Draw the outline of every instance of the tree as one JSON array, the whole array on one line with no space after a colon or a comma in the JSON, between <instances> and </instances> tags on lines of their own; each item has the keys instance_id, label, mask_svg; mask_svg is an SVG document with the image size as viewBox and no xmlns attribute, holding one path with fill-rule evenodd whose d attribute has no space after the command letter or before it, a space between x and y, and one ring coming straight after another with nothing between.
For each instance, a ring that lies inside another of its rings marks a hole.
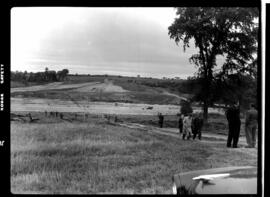
<instances>
[{"instance_id":1,"label":"tree","mask_svg":"<svg viewBox=\"0 0 270 197\"><path fill-rule=\"evenodd\" d=\"M47 72L47 80L50 81L57 81L57 76L56 71L52 70L48 71Z\"/></svg>"},{"instance_id":2,"label":"tree","mask_svg":"<svg viewBox=\"0 0 270 197\"><path fill-rule=\"evenodd\" d=\"M176 15L179 15L168 29L170 38L175 40L177 46L181 40L185 51L187 46L188 48L191 41L194 41L195 46L198 50L198 54L195 54L190 57L190 62L195 64L198 69L197 76L203 79L201 92L200 93L200 98L203 103L204 118L207 122L208 112L208 108L212 103L214 97L213 90L213 82L215 78L214 67L216 67L216 57L220 55L224 56L224 63L220 72L221 75L227 75L231 72L243 73L247 72L252 75L254 71L254 64L251 64L255 59L257 49L258 23L256 22L259 12L257 8L220 7L216 8L210 7L190 7L186 8L177 8Z\"/></svg>"},{"instance_id":3,"label":"tree","mask_svg":"<svg viewBox=\"0 0 270 197\"><path fill-rule=\"evenodd\" d=\"M182 99L180 103L181 107L181 114L187 115L188 114L192 113L193 111L193 109L192 109L190 101L183 100Z\"/></svg>"},{"instance_id":4,"label":"tree","mask_svg":"<svg viewBox=\"0 0 270 197\"><path fill-rule=\"evenodd\" d=\"M59 81L64 80L67 76L69 72L69 70L67 69L63 69L62 71L58 71L57 73L57 77Z\"/></svg>"},{"instance_id":5,"label":"tree","mask_svg":"<svg viewBox=\"0 0 270 197\"><path fill-rule=\"evenodd\" d=\"M240 107L244 110L248 108L250 103L255 103L253 104L257 105L257 82L256 78L252 78L250 75L239 73L235 73L237 74L233 74L227 75L222 78L217 78L214 83L214 85L216 100L218 100L223 103L227 104L231 104L233 101L238 100L240 104Z\"/></svg>"},{"instance_id":6,"label":"tree","mask_svg":"<svg viewBox=\"0 0 270 197\"><path fill-rule=\"evenodd\" d=\"M67 69L63 69L62 72L63 79L65 79L67 76L69 72L69 70Z\"/></svg>"}]
</instances>

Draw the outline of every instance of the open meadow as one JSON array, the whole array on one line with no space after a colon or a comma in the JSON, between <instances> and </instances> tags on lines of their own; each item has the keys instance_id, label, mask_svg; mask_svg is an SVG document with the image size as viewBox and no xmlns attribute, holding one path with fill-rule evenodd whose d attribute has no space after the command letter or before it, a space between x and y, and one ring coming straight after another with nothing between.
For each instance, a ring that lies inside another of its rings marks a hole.
<instances>
[{"instance_id":1,"label":"open meadow","mask_svg":"<svg viewBox=\"0 0 270 197\"><path fill-rule=\"evenodd\" d=\"M174 137L153 132L149 129L126 128L116 123L111 123L106 120L94 115L90 117L85 122L82 118L75 121L69 122L63 120L47 117L42 118L43 114L33 114L41 119L36 123L12 122L11 127L11 193L52 194L73 194L118 193L140 194L145 193L155 194L162 193L170 194L172 184L171 179L173 174L186 171L210 168L243 165L257 165L257 149L225 149L225 141L210 139L183 141L178 137ZM66 114L65 118L73 115Z\"/></svg>"}]
</instances>

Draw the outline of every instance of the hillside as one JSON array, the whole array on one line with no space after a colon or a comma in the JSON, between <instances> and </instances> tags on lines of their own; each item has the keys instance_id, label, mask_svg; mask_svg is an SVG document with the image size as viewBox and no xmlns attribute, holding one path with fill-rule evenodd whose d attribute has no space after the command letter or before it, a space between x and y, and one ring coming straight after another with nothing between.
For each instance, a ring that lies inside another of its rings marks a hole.
<instances>
[{"instance_id":1,"label":"hillside","mask_svg":"<svg viewBox=\"0 0 270 197\"><path fill-rule=\"evenodd\" d=\"M190 96L187 94L180 94L176 87L182 82L178 81L173 82L174 86L170 85L171 82L166 80L145 78L124 77L108 76L110 77L102 76L69 76L69 80L61 82L55 82L39 85L18 87L18 85L12 88L11 89L11 97L36 98L58 99L65 100L74 100L79 101L83 100L92 101L115 102L135 103L158 104L179 104L180 100Z\"/></svg>"}]
</instances>

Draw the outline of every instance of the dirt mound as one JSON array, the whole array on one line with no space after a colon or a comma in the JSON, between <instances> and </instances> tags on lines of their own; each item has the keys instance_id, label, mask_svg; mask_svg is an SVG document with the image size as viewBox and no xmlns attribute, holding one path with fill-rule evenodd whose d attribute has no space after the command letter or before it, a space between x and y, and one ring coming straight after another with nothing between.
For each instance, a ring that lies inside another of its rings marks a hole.
<instances>
[{"instance_id":1,"label":"dirt mound","mask_svg":"<svg viewBox=\"0 0 270 197\"><path fill-rule=\"evenodd\" d=\"M50 90L55 90L70 89L83 87L88 86L90 86L94 84L97 84L98 82L78 83L80 84L63 84L63 82L55 82L51 83L43 85L38 85L26 87L15 88L11 88L11 93L16 92L22 92L33 91Z\"/></svg>"},{"instance_id":2,"label":"dirt mound","mask_svg":"<svg viewBox=\"0 0 270 197\"><path fill-rule=\"evenodd\" d=\"M97 82L93 82L74 84L63 84L63 82L56 82L43 85L30 86L28 87L11 88L11 93L18 92L36 91L47 90L56 90L69 89L73 89L73 91L84 92L129 92L120 86L114 85L113 82L106 80L105 79L104 83Z\"/></svg>"},{"instance_id":3,"label":"dirt mound","mask_svg":"<svg viewBox=\"0 0 270 197\"><path fill-rule=\"evenodd\" d=\"M128 91L124 89L120 86L115 85L111 82L104 81L106 82L103 83L95 84L87 86L81 87L82 88L78 88L74 91L83 92L128 92Z\"/></svg>"},{"instance_id":4,"label":"dirt mound","mask_svg":"<svg viewBox=\"0 0 270 197\"><path fill-rule=\"evenodd\" d=\"M50 89L54 89L58 87L63 83L61 82L53 82L55 83L51 83L43 85L38 85L26 87L11 88L11 93L15 92L19 92L34 91L45 90Z\"/></svg>"}]
</instances>

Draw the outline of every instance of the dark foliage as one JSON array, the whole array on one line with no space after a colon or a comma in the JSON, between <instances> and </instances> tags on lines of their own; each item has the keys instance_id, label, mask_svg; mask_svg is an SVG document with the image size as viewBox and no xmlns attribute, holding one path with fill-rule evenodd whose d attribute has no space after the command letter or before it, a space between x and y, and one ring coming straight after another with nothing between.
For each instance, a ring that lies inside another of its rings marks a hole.
<instances>
[{"instance_id":1,"label":"dark foliage","mask_svg":"<svg viewBox=\"0 0 270 197\"><path fill-rule=\"evenodd\" d=\"M68 69L64 69L60 71L57 72L53 70L50 70L46 67L44 72L38 72L34 73L32 72L28 73L27 71L23 72L17 71L15 72L11 71L11 80L21 82L26 84L29 82L50 82L61 81L65 80L69 72L69 70Z\"/></svg>"},{"instance_id":2,"label":"dark foliage","mask_svg":"<svg viewBox=\"0 0 270 197\"><path fill-rule=\"evenodd\" d=\"M221 7L183 7L181 8L177 8L177 17L172 25L168 28L170 38L175 40L177 45L182 40L184 50L191 45L189 43L194 41L195 47L199 49L198 54L193 54L190 58L190 62L195 64L198 68L197 76L202 80L200 91L197 94L197 98L203 102L204 106L204 119L207 120L208 108L213 101L215 94L215 87L214 85L216 74L213 69L217 66L216 61L217 56L220 55L224 57L225 61L218 75L225 76L234 73L248 74L252 76L256 76L257 65L257 61L256 57L257 53L258 29L258 24L255 19L257 19L259 15L259 11L257 8Z\"/></svg>"},{"instance_id":3,"label":"dark foliage","mask_svg":"<svg viewBox=\"0 0 270 197\"><path fill-rule=\"evenodd\" d=\"M181 108L181 114L187 115L188 114L192 113L193 111L192 106L191 108L191 103L189 101L181 100L181 104L180 102Z\"/></svg>"}]
</instances>

